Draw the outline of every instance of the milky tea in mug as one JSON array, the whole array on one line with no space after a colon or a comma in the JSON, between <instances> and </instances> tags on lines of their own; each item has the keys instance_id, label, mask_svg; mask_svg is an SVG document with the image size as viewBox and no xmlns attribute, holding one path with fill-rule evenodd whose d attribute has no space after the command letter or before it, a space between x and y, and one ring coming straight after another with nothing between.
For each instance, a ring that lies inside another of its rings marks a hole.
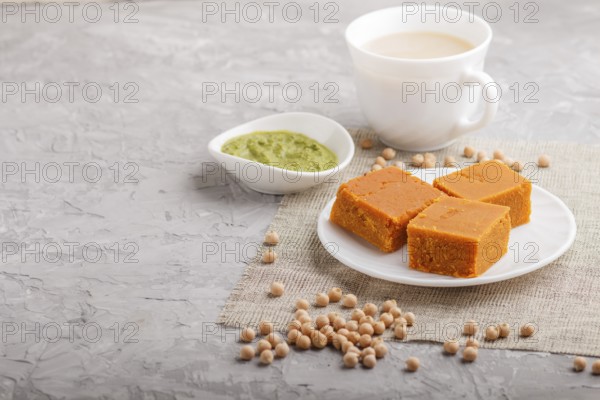
<instances>
[{"instance_id":1,"label":"milky tea in mug","mask_svg":"<svg viewBox=\"0 0 600 400\"><path fill-rule=\"evenodd\" d=\"M472 14L450 7L436 6L440 13L448 18L432 18L430 5L426 10L413 5L379 10L362 16L352 22L346 30L346 39L354 66L356 87L360 106L371 127L376 131L381 141L392 147L412 151L436 150L447 146L460 135L482 128L491 122L497 111L499 94L492 78L483 71L484 61L492 35L491 28L484 20Z\"/></svg>"},{"instance_id":2,"label":"milky tea in mug","mask_svg":"<svg viewBox=\"0 0 600 400\"><path fill-rule=\"evenodd\" d=\"M428 59L452 56L468 51L475 47L467 41L455 36L443 33L419 31L408 31L395 33L376 38L366 43L363 48L367 51L388 57L412 59Z\"/></svg>"}]
</instances>

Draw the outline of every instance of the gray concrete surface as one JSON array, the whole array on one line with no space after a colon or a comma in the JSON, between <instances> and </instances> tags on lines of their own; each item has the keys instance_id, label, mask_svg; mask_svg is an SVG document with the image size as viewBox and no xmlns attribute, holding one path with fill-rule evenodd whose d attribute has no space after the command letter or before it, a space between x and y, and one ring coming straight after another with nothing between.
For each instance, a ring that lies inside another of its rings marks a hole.
<instances>
[{"instance_id":1,"label":"gray concrete surface","mask_svg":"<svg viewBox=\"0 0 600 400\"><path fill-rule=\"evenodd\" d=\"M392 353L373 370L344 370L334 351L295 353L267 368L235 361L239 347L233 334L213 325L230 291L241 276L247 259L241 256L244 244L260 241L280 198L250 192L234 183L202 179L202 163L210 160L205 144L216 134L240 122L281 111L306 110L330 115L348 127L365 124L357 106L348 57L342 34L348 22L362 13L398 2L345 0L318 4L321 11L315 24L311 2L299 2L303 16L296 24L283 19L281 3L273 16L254 23L250 8L238 24L230 14L223 23L218 12L199 2L151 1L132 6L104 4L99 22L93 9L76 6L71 18L65 5L58 21L54 11L40 8L40 20L4 4L0 34L0 73L3 97L0 107L0 158L2 162L0 300L0 399L115 398L156 399L296 398L311 399L370 398L599 398L600 378L571 372L569 355L482 350L476 363L468 366L441 354L439 344L391 344ZM503 16L493 26L495 35L486 69L506 90L495 122L477 135L600 143L600 73L597 67L600 48L600 9L594 0L520 2L517 23L511 1L497 1ZM277 87L271 100L266 87L259 101L253 91L239 98L202 95L225 82L229 88L239 85L296 82L304 91L298 102L287 101ZM410 354L422 358L422 368L416 375L403 372L403 360ZM221 251L207 256L205 243L215 243ZM333 11L338 22L326 23L322 20ZM537 24L522 21L533 11ZM337 103L324 103L324 94L331 94ZM538 88L532 99L538 102L525 102L525 96ZM314 83L320 88L318 100L314 99ZM521 91L515 100L511 86ZM489 18L496 18L488 5ZM57 86L63 93L57 101Z\"/></svg>"}]
</instances>

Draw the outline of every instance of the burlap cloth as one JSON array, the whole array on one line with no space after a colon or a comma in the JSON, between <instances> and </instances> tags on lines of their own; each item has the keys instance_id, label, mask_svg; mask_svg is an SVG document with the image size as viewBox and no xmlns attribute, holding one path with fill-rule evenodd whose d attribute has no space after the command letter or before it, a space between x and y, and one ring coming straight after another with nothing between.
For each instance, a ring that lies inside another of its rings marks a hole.
<instances>
[{"instance_id":1,"label":"burlap cloth","mask_svg":"<svg viewBox=\"0 0 600 400\"><path fill-rule=\"evenodd\" d=\"M327 202L334 196L339 183L367 171L384 146L376 141L373 150L362 150L358 145L354 159L338 181L325 184L305 192L284 197L270 228L280 233L281 242L276 250L281 257L272 266L255 259L249 264L222 311L219 321L228 326L256 326L260 320L271 320L281 332L292 318L295 300L302 297L314 303L315 294L336 286L357 296L360 308L366 302L380 304L387 299L396 299L403 311L413 311L418 322L409 331L408 340L442 341L456 334L466 320L474 319L481 325L480 336L486 325L508 322L514 329L509 338L490 342L479 339L482 347L517 349L600 356L600 186L597 178L600 173L600 146L548 142L538 143L481 139L475 135L461 140L448 148L435 153L440 160L446 155L454 155L459 162L467 161L460 156L466 143L490 153L499 148L514 159L534 163L540 154L545 153L552 157L552 167L529 174L537 183L562 199L576 216L578 231L573 247L555 262L533 273L503 282L465 288L434 288L410 286L372 278L346 267L328 254L317 237L317 217ZM536 334L526 339L518 337L517 326L531 322L536 328ZM285 285L285 295L275 299L268 292L272 281L282 281ZM310 312L312 316L333 311L350 314L336 303L324 308L311 307ZM374 137L371 131L352 130L356 143L366 137ZM396 159L408 161L412 155L408 153L399 153ZM385 338L392 338L392 332L388 330Z\"/></svg>"}]
</instances>

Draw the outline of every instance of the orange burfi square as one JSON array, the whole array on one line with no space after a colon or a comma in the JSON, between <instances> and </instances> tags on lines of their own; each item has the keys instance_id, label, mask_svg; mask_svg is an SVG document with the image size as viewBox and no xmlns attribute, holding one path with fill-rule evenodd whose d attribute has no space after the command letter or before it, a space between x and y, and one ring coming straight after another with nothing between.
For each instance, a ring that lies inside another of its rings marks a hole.
<instances>
[{"instance_id":1,"label":"orange burfi square","mask_svg":"<svg viewBox=\"0 0 600 400\"><path fill-rule=\"evenodd\" d=\"M392 252L397 250L405 244L407 239L406 229L409 221L439 197L445 195L427 183L396 167L388 167L353 179L340 186L330 216L330 220L345 229L363 238L384 252Z\"/></svg>"},{"instance_id":2,"label":"orange burfi square","mask_svg":"<svg viewBox=\"0 0 600 400\"><path fill-rule=\"evenodd\" d=\"M484 273L507 252L511 225L508 207L450 197L444 197L427 208L408 224L408 250L410 267L421 271L464 278L476 277Z\"/></svg>"},{"instance_id":3,"label":"orange burfi square","mask_svg":"<svg viewBox=\"0 0 600 400\"><path fill-rule=\"evenodd\" d=\"M445 176L435 179L433 185L450 196L510 207L510 214L512 227L528 223L530 219L531 209L531 182L520 174L512 170L503 163L496 161L487 161L470 166Z\"/></svg>"}]
</instances>

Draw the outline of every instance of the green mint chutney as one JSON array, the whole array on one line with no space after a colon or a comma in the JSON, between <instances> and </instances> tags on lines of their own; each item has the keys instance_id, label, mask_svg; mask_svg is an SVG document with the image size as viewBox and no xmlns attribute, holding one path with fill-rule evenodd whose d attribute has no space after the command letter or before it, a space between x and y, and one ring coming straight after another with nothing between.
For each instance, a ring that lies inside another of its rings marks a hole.
<instances>
[{"instance_id":1,"label":"green mint chutney","mask_svg":"<svg viewBox=\"0 0 600 400\"><path fill-rule=\"evenodd\" d=\"M221 152L272 166L295 171L317 172L333 168L338 165L337 155L327 147L303 134L282 130L276 131L258 131L236 137L229 140L222 146Z\"/></svg>"}]
</instances>

